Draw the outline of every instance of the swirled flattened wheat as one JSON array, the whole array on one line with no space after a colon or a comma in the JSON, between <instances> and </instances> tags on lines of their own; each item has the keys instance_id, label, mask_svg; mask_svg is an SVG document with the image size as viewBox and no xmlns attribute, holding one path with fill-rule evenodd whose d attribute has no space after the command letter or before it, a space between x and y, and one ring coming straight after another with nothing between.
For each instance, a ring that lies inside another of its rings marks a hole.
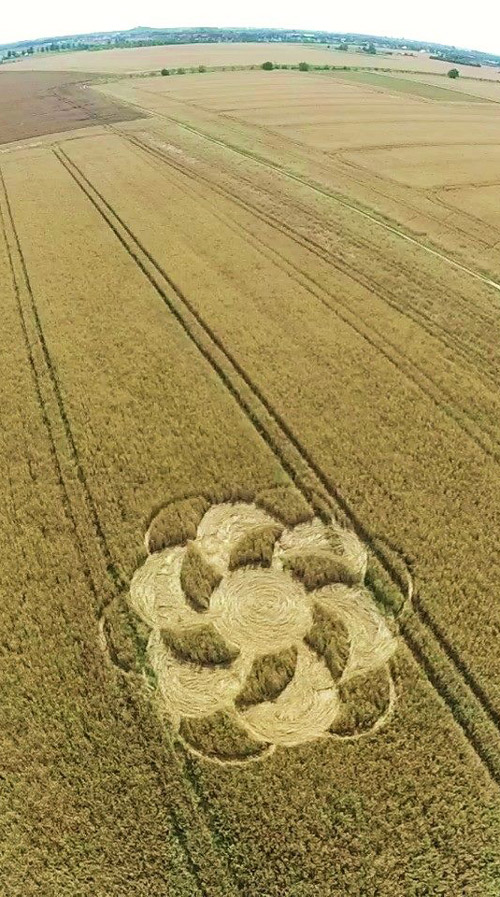
<instances>
[{"instance_id":1,"label":"swirled flattened wheat","mask_svg":"<svg viewBox=\"0 0 500 897\"><path fill-rule=\"evenodd\" d=\"M331 550L331 545L325 525L317 516L311 521L299 524L293 528L289 528L285 529L277 543L275 555L279 558L286 552L295 553L302 551L307 551L313 549L320 549Z\"/></svg>"},{"instance_id":2,"label":"swirled flattened wheat","mask_svg":"<svg viewBox=\"0 0 500 897\"><path fill-rule=\"evenodd\" d=\"M351 644L351 651L343 676L343 680L356 673L369 671L388 662L396 647L396 640L377 608L368 590L361 587L351 588L341 584L332 584L315 592L315 600L326 609L333 610L348 628Z\"/></svg>"},{"instance_id":3,"label":"swirled flattened wheat","mask_svg":"<svg viewBox=\"0 0 500 897\"><path fill-rule=\"evenodd\" d=\"M154 631L151 635L148 647L150 661L158 677L158 685L163 703L173 722L178 725L181 717L193 717L205 715L230 706L241 689L250 669L251 661L241 655L229 667L209 667L179 662L164 644L158 631Z\"/></svg>"},{"instance_id":4,"label":"swirled flattened wheat","mask_svg":"<svg viewBox=\"0 0 500 897\"><path fill-rule=\"evenodd\" d=\"M368 560L368 553L366 548L354 532L343 528L340 532L340 538L342 545L344 556L354 571L358 574L361 581L365 578Z\"/></svg>"},{"instance_id":5,"label":"swirled flattened wheat","mask_svg":"<svg viewBox=\"0 0 500 897\"><path fill-rule=\"evenodd\" d=\"M333 520L326 526L320 518L316 517L310 521L284 530L276 546L273 565L278 568L283 567L283 559L288 555L307 554L311 552L326 552L344 558L352 570L362 582L366 573L368 555L366 548L353 531L343 528Z\"/></svg>"},{"instance_id":6,"label":"swirled flattened wheat","mask_svg":"<svg viewBox=\"0 0 500 897\"><path fill-rule=\"evenodd\" d=\"M340 704L338 693L330 674L323 660L318 658L306 645L300 645L298 652L297 665L294 678L276 701L263 703L254 706L242 713L240 718L253 736L267 742L290 746L299 744L324 735L337 716Z\"/></svg>"},{"instance_id":7,"label":"swirled flattened wheat","mask_svg":"<svg viewBox=\"0 0 500 897\"><path fill-rule=\"evenodd\" d=\"M312 617L308 599L302 586L287 573L270 570L246 568L229 573L213 593L211 604L211 613L218 629L223 637L239 646L242 651L260 654L288 647L301 640L311 625Z\"/></svg>"},{"instance_id":8,"label":"swirled flattened wheat","mask_svg":"<svg viewBox=\"0 0 500 897\"><path fill-rule=\"evenodd\" d=\"M199 615L187 604L180 582L180 572L186 549L182 546L167 549L149 556L143 565L135 573L130 586L131 603L137 614L152 628L199 625Z\"/></svg>"},{"instance_id":9,"label":"swirled flattened wheat","mask_svg":"<svg viewBox=\"0 0 500 897\"><path fill-rule=\"evenodd\" d=\"M218 572L223 573L228 569L231 551L242 537L257 527L276 524L275 520L262 509L253 504L240 502L234 504L224 503L211 507L205 514L198 527L196 539L196 543L199 549Z\"/></svg>"},{"instance_id":10,"label":"swirled flattened wheat","mask_svg":"<svg viewBox=\"0 0 500 897\"><path fill-rule=\"evenodd\" d=\"M266 554L257 540L263 531L278 535L274 518L257 506L241 502L216 505L206 511L191 545L214 573L209 585L213 589L201 612L194 609L198 595L188 596L181 572L187 546L171 547L152 554L132 578L131 604L151 629L147 656L157 676L160 701L177 730L182 720L194 723L183 728L194 736L183 740L197 753L203 744L204 755L222 762L246 762L247 747L232 742L239 725L269 753L269 745L296 745L320 737L346 737L348 729L340 736L334 728L342 708L340 693L362 674L369 682L386 665L397 643L368 590L357 584L365 577L367 552L355 534L332 522L325 524L319 517L283 531L273 546L266 544ZM348 564L352 581L312 587L286 569L290 557L316 558L319 565ZM318 607L333 614L344 634L335 674L323 644L326 639L331 649L331 632L323 632ZM242 700L252 670L257 678L252 693L258 696L258 703ZM289 651L294 663L280 686L280 663ZM258 560L271 560L271 566L253 566L252 537L260 549ZM244 549L238 559L243 565L230 570L231 557L243 538ZM191 576L190 585L195 590L204 585L204 577ZM269 657L269 683L259 681ZM313 614L315 607L318 632L313 632ZM210 740L225 737L219 748ZM211 715L225 725L211 725ZM369 731L382 724L377 719ZM380 718L387 716L383 705ZM357 731L348 737L362 737Z\"/></svg>"}]
</instances>

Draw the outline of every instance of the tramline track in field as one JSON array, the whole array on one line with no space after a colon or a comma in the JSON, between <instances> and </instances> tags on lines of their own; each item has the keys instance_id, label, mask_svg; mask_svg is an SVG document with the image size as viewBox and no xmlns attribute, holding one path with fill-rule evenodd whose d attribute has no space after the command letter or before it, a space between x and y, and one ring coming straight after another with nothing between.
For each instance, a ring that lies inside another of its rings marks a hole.
<instances>
[{"instance_id":1,"label":"tramline track in field","mask_svg":"<svg viewBox=\"0 0 500 897\"><path fill-rule=\"evenodd\" d=\"M256 163L277 172L311 190L336 202L403 240L418 247L429 254L440 259L447 264L456 269L500 292L500 283L487 276L459 262L440 250L436 249L408 233L401 228L386 222L373 213L350 201L345 197L309 181L301 176L289 171L284 167L256 153L251 152L215 137L173 116L158 112L153 112L155 116L172 122L182 128L212 143L237 154L250 159ZM150 110L137 103L127 100L131 105L140 109L147 114L152 114Z\"/></svg>"},{"instance_id":2,"label":"tramline track in field","mask_svg":"<svg viewBox=\"0 0 500 897\"><path fill-rule=\"evenodd\" d=\"M124 246L193 342L212 367L316 512L324 516L328 509L340 511L371 550L402 592L407 589L407 582L387 553L380 546L329 478L316 463L286 422L252 381L239 362L232 356L216 333L203 319L188 299L135 236L130 228L60 147L55 154ZM445 643L441 644L419 612L417 608L405 608L399 619L400 630L411 651L496 782L500 785L499 739L500 735L494 710L470 672L457 666Z\"/></svg>"},{"instance_id":3,"label":"tramline track in field","mask_svg":"<svg viewBox=\"0 0 500 897\"><path fill-rule=\"evenodd\" d=\"M257 246L261 252L282 267L333 314L339 317L395 366L432 400L441 411L453 420L476 445L490 457L500 462L500 441L494 432L482 420L482 427L473 419L466 408L458 406L461 413L457 415L456 400L409 356L404 356L397 347L375 329L367 325L352 313L348 304L343 300L341 291L335 295L310 275L294 263L292 259L261 239L249 228L236 219L231 219L233 232L241 231ZM307 251L319 257L343 274L349 277L363 287L368 288L362 280L326 252L321 253L308 241L291 228L279 222L275 217L262 212L259 208L241 200L219 186L211 184L207 178L200 176L200 181L208 184L209 188L235 205L243 208L264 223L288 237ZM191 184L196 183L198 176L193 174L188 168L157 151L149 148L147 144L134 138L128 138L133 145L139 145L147 153L190 180L190 184L183 183L179 188L200 201L200 196L190 189ZM227 217L218 215L214 204L210 204L210 213L227 226L231 226ZM378 298L385 300L384 296L376 290L371 290ZM401 307L396 307L401 314L406 314ZM430 329L425 328L429 335L434 336ZM387 303L394 307L392 302Z\"/></svg>"},{"instance_id":4,"label":"tramline track in field","mask_svg":"<svg viewBox=\"0 0 500 897\"><path fill-rule=\"evenodd\" d=\"M116 594L129 587L113 559L79 455L56 372L45 337L43 329L3 175L0 170L0 221L7 251L19 316L36 395L45 428L66 514L72 529L83 572L94 600L96 619L101 619L103 611ZM172 827L186 859L186 863L204 897L235 897L240 892L233 882L229 868L213 843L213 837L197 803L198 798L185 787L181 762L171 741L170 746L170 774L174 776L172 784L160 769L157 778L169 804ZM199 831L203 842L203 856L199 856L200 848L190 837L193 818L197 818ZM62 445L66 447L68 458L63 458ZM85 538L91 532L92 538Z\"/></svg>"},{"instance_id":5,"label":"tramline track in field","mask_svg":"<svg viewBox=\"0 0 500 897\"><path fill-rule=\"evenodd\" d=\"M143 149L148 154L168 163L169 166L188 176L206 184L213 190L228 199L235 205L245 209L294 241L362 287L368 290L379 300L420 326L429 336L441 342L443 346L452 351L473 367L475 372L488 385L493 386L495 390L500 372L500 363L494 367L490 376L484 371L478 370L476 362L478 357L491 367L491 361L488 357L489 348L485 345L483 354L478 356L469 343L461 339L458 334L452 334L438 321L426 314L425 310L402 304L397 295L387 284L381 284L371 272L369 278L343 258L336 256L308 234L293 228L290 224L258 205L233 193L211 178L187 166L176 156L175 160L158 148L125 131L113 127L112 132L119 133L121 137ZM298 207L303 213L321 226L325 223L308 208L300 205ZM490 319L477 307L477 315L488 327ZM247 184L252 184L251 180L238 172L238 179ZM359 238L353 244L361 249L365 248L364 242ZM470 302L466 303L464 298L462 304L465 310L470 311ZM271 193L265 195L272 201Z\"/></svg>"}]
</instances>

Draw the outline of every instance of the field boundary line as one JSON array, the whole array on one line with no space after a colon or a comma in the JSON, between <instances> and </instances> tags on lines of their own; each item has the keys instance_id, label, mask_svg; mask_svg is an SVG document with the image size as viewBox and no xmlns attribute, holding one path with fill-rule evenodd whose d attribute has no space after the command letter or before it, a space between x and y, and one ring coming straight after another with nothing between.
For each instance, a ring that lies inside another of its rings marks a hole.
<instances>
[{"instance_id":1,"label":"field boundary line","mask_svg":"<svg viewBox=\"0 0 500 897\"><path fill-rule=\"evenodd\" d=\"M396 226L383 221L374 213L365 210L355 204L333 192L314 184L266 158L226 142L174 117L159 113L154 113L211 142L231 151L244 156L265 167L273 169L311 190L327 197L356 213L387 231L424 251L460 271L500 292L500 283L485 275L461 263L444 253L417 239ZM147 108L135 103L130 104L135 105L146 111Z\"/></svg>"},{"instance_id":2,"label":"field boundary line","mask_svg":"<svg viewBox=\"0 0 500 897\"><path fill-rule=\"evenodd\" d=\"M260 239L253 231L238 220L220 215L211 206L210 213L234 232L241 231L256 245L260 246L260 251L285 271L284 266L275 260L279 259L294 272L286 272L332 314L336 316L365 340L431 401L443 413L451 419L476 446L495 462L500 464L500 451L496 451L483 437L491 441L492 445L500 449L500 440L493 433L477 424L465 408L457 403L458 414L454 411L453 399L444 387L440 386L432 377L409 358L405 357L395 344L387 340L387 349L381 342L381 335L362 320L358 323L354 314L350 312L348 305L295 264L293 260ZM307 241L295 237L293 230L275 223L273 217L252 208L250 204L234 200L234 204L240 206L272 229L278 231L308 252L320 255L307 245ZM175 163L158 151L151 153L154 157L192 182L198 179L190 171ZM207 187L233 203L231 195L217 185ZM333 266L366 289L362 283L344 271L332 261ZM182 185L177 188L189 193L190 185ZM148 153L149 148L139 140L141 149ZM441 399L441 393L449 403ZM191 196L196 188L191 188ZM330 261L320 256L326 263ZM137 145L135 138L131 143ZM202 177L204 183L209 180ZM398 313L405 314L398 309Z\"/></svg>"},{"instance_id":3,"label":"field boundary line","mask_svg":"<svg viewBox=\"0 0 500 897\"><path fill-rule=\"evenodd\" d=\"M364 277L345 260L340 261L334 258L331 253L315 240L297 230L290 225L246 199L237 196L199 172L195 173L177 159L173 160L158 148L148 144L135 135L114 127L113 131L147 153L160 159L187 176L200 180L235 204L250 212L296 242L355 282L361 287L373 293L378 299L403 316L409 318L432 338L440 342L443 346L461 356L465 363L471 366L478 377L496 390L497 382L491 375L477 370L477 357L472 354L469 346L456 335L449 333L437 322L432 321L423 311L418 311L409 306L401 305L393 291L377 282ZM248 179L238 175L248 184ZM314 215L316 221L321 221Z\"/></svg>"},{"instance_id":4,"label":"field boundary line","mask_svg":"<svg viewBox=\"0 0 500 897\"><path fill-rule=\"evenodd\" d=\"M255 416L251 406L230 380L219 361L210 355L199 336L189 327L197 327L205 337L209 339L238 375L253 396L261 402L270 418L274 416L274 412L267 406L267 402L240 367L238 362L229 355L218 338L167 274L158 265L150 254L135 237L128 227L64 151L60 148L54 152L100 214L104 218L115 235L153 286L173 315L227 388L264 439L267 440L262 428ZM315 482L315 493L328 503L327 491ZM284 463L286 472L293 477L293 469L285 459ZM316 502L315 509L321 514L321 503ZM126 236L121 233L119 227L125 232ZM139 257L140 252L145 258ZM160 281L165 281L166 287Z\"/></svg>"},{"instance_id":5,"label":"field boundary line","mask_svg":"<svg viewBox=\"0 0 500 897\"><path fill-rule=\"evenodd\" d=\"M413 83L421 84L426 87L437 87L437 89L459 98L452 100L444 100L441 102L454 102L460 104L468 104L468 98L472 98L473 102L477 102L481 104L495 103L499 103L500 100L485 98L475 94L467 94L463 91L454 90L446 86L436 85L413 77L402 79L410 84ZM400 70L394 69L389 71L379 67L364 67L340 72L341 76L345 76L345 80L349 81L349 75L363 73L374 73L379 76L391 78L397 81L401 79L401 74L405 74L405 70ZM396 95L405 97L408 95L419 100L424 100L430 102L440 102L437 98L427 97L416 94L406 93L401 91ZM338 76L338 71L320 71L315 74L326 77L329 75ZM444 73L434 72L429 72L429 76L448 77ZM417 72L408 70L406 73L410 75L426 75L426 72ZM375 89L384 90L383 86L373 85ZM476 79L483 82L488 82L489 79ZM490 83L496 83L492 79ZM468 80L477 80L471 78ZM353 84L357 84L354 80ZM365 83L361 81L359 83Z\"/></svg>"},{"instance_id":6,"label":"field boundary line","mask_svg":"<svg viewBox=\"0 0 500 897\"><path fill-rule=\"evenodd\" d=\"M329 158L333 158L340 168L345 170L349 178L361 187L365 186L386 200L390 200L390 194L384 193L383 184L389 184L401 190L405 189L405 185L393 178L384 178L374 172L347 158L349 150L341 149L332 154L328 154ZM484 227L484 222L472 215L459 208L443 205L448 213L444 219L426 210L425 212L398 196L396 200L399 205L403 205L414 214L422 214L439 225L448 226L448 221L452 215L475 225L480 224ZM482 245L478 247L483 251L491 250L492 246L484 237L473 232L455 221L453 229L468 239ZM428 203L434 205L436 192L444 188L439 188L415 186L410 188L406 186L407 190L411 189ZM362 179L364 175L372 179L371 183ZM353 176L352 171L357 173L358 177ZM415 146L421 147L422 143Z\"/></svg>"},{"instance_id":7,"label":"field boundary line","mask_svg":"<svg viewBox=\"0 0 500 897\"><path fill-rule=\"evenodd\" d=\"M133 233L129 227L65 152L60 148L55 154L75 169L84 184L80 182L68 166L68 169L119 239L154 286L180 323L193 341L198 339L189 328L189 315L203 333L231 365L232 370L239 376L252 395L258 401L284 434L287 440L313 473L316 480L314 492L330 503L328 496L339 509L351 519L355 520L358 527L363 526L336 488L319 468L281 416L275 409L211 327L202 317L190 301ZM134 253L134 249L142 253L149 264L166 283L181 304L181 309L151 272L143 260ZM134 244L131 248L112 220L114 219ZM393 575L398 577L398 586L404 593L406 585L393 569ZM213 368L215 360L211 356L207 359ZM228 384L234 396L234 387ZM99 203L104 204L105 210L100 207ZM182 310L189 314L183 317ZM317 505L317 509L321 512L321 505ZM222 370L225 380L227 375Z\"/></svg>"},{"instance_id":8,"label":"field boundary line","mask_svg":"<svg viewBox=\"0 0 500 897\"><path fill-rule=\"evenodd\" d=\"M271 166L276 165L275 170L285 177L296 178L305 186L330 198L343 202L352 210L372 215L374 220L382 225L392 226L403 235L417 241L422 248L426 247L453 262L467 266L464 262L460 262L431 242L425 243L416 235L404 230L404 226L388 218L382 213L378 214L366 203L350 200L334 189L330 190L324 187L320 183L302 178L289 169L272 162L265 157L246 150L231 143L226 143L222 141L222 145L237 153L247 154L248 158L260 163L264 166ZM391 200L390 196L383 191L382 186L388 182L375 173L363 168L359 165L346 159L348 150L343 149L330 153L323 150L317 150L320 157L319 163L324 169L324 161L320 158L325 156L329 163L334 163L336 167L336 172L344 181L346 177L356 184L377 194L385 200ZM413 214L423 215L438 225L448 227L447 222L451 214L451 209L445 220L410 203L408 197L402 198L398 194L397 201L399 206L403 206ZM265 136L274 139L278 136L292 146L295 151L303 151L312 148L288 135L279 135L271 129L265 126L252 123L252 128L260 132ZM491 245L481 238L462 227L457 227L458 231L470 241L475 241L482 244L481 250L491 250ZM228 122L232 123L236 122L243 127L248 127L248 123L244 119L232 118L220 113L220 118L227 118ZM420 188L415 188L421 197L432 205L432 200L428 195L426 191ZM199 135L208 139L218 140L210 135L203 131L199 130ZM185 128L194 127L174 118L170 118ZM466 213L457 208L454 213L456 218L459 214L467 217ZM403 186L389 179L389 182L403 190ZM481 272L474 272L489 279L491 275ZM353 171L357 172L358 176L365 176L364 180L353 176ZM387 149L386 144L372 148ZM157 112L155 116L168 118L167 116ZM374 181L382 184L381 188L374 186ZM401 144L402 147L408 147L408 144ZM368 174L372 180L367 181ZM415 144L420 148L423 144ZM429 144L430 148L435 145ZM209 112L214 110L205 110Z\"/></svg>"},{"instance_id":9,"label":"field boundary line","mask_svg":"<svg viewBox=\"0 0 500 897\"><path fill-rule=\"evenodd\" d=\"M346 158L351 149L347 148L341 148L331 151L315 147L320 159L319 164L324 168L324 156L331 165L332 161L337 168L336 174L341 176L344 181L347 175L349 180L386 200L396 200L384 191L383 186L390 184L402 191L409 192L409 188L389 177L383 178L374 172L351 161ZM399 193L396 199L399 206L404 208L413 215L422 215L438 226L447 226L448 215L445 219L428 210L424 211L412 202L412 197L407 195L403 198ZM251 128L274 140L278 136L292 146L295 151L313 150L313 148L293 137L288 133L284 134L274 131L268 126L251 122ZM482 238L475 235L462 226L455 225L455 229L470 241L475 241L481 245L482 250L491 249L491 245ZM249 126L249 122L234 115L219 112L219 117L226 120L231 124L236 123L245 128ZM423 188L414 188L415 194L424 199L432 205L432 201ZM361 209L370 210L369 204L360 202L356 207ZM392 146L410 147L423 145L406 143ZM388 149L384 143L371 149ZM357 171L358 177L353 176L352 171ZM200 106L200 110L213 113L210 109L203 110ZM383 221L383 215L376 220ZM436 144L423 144L430 147ZM461 215L467 217L462 210Z\"/></svg>"},{"instance_id":10,"label":"field boundary line","mask_svg":"<svg viewBox=\"0 0 500 897\"><path fill-rule=\"evenodd\" d=\"M427 607L421 595L415 594L413 604L416 612L423 625L430 629L443 648L444 652L461 673L470 689L481 703L485 705L489 715L496 726L500 727L500 713L493 705L485 692L468 669ZM180 164L172 161L156 148L150 147L138 138L130 138L125 132L120 135L153 155L160 161L173 168L189 179L193 179L192 172ZM237 204L249 209L252 214L254 213L252 206L243 201L234 198L218 185L214 185L206 178L202 176L201 179L208 184L209 188L233 201ZM463 431L484 451L498 463L499 456L478 440L465 426ZM251 231L236 221L237 227L241 228L245 233L249 233L256 243L262 243ZM339 315L348 325L353 327L363 338L368 338L346 318ZM316 296L332 313L338 314L330 305L318 296ZM257 214L264 222L268 223L266 215L258 210ZM397 364L386 352L381 352L392 364ZM458 421L453 413L448 414L462 429L462 424ZM285 262L292 267L296 267L290 260L285 258ZM447 410L440 405L434 397L430 396L433 400L445 412ZM421 384L411 378L418 388L424 389ZM218 216L212 209L212 213L222 221L226 219L222 216ZM282 230L288 237L286 225ZM281 257L279 251L271 250L275 254ZM377 350L381 351L378 346L374 345ZM306 244L303 248L310 249ZM303 277L310 279L307 274ZM367 340L373 345L371 339ZM314 281L314 285L318 286ZM427 391L423 391L428 395Z\"/></svg>"},{"instance_id":11,"label":"field boundary line","mask_svg":"<svg viewBox=\"0 0 500 897\"><path fill-rule=\"evenodd\" d=\"M469 687L477 699L484 705L493 722L500 727L500 716L491 703L483 689L475 680L474 676L470 673L446 638L442 633L439 626L433 619L432 615L425 607L425 605L420 596L414 595L414 604L415 610L420 618L422 623L430 628L436 638L440 640L444 651L460 672L464 677ZM343 507L343 511L352 519L354 514L351 509L347 510ZM320 299L332 313L336 313L329 304ZM152 260L158 270L165 276L158 263L154 260ZM134 235L129 231L133 239L144 249ZM474 436L465 429L466 434L475 441ZM405 588L400 580L397 586L402 590ZM479 443L480 448L484 450L489 454L488 449ZM460 425L454 416L450 415L454 421ZM166 161L161 153L161 162ZM394 360L389 357L389 361L395 364ZM255 385L251 384L251 388L255 391ZM228 350L224 348L225 353L229 356ZM235 364L235 360L231 357L232 364ZM415 384L421 389L424 388L419 384ZM499 456L492 455L497 461ZM366 334L359 334L367 339ZM118 217L114 211L109 207L113 213ZM346 323L350 326L350 322L346 320ZM338 498L334 499L338 504ZM92 188L98 193L95 187ZM370 541L370 535L367 540ZM174 168L178 167L174 164ZM371 343L371 339L367 340ZM106 202L102 196L101 198Z\"/></svg>"},{"instance_id":12,"label":"field boundary line","mask_svg":"<svg viewBox=\"0 0 500 897\"><path fill-rule=\"evenodd\" d=\"M388 556L374 542L374 538L327 475L323 472L280 415L263 395L238 362L224 346L220 339L204 321L181 291L135 236L129 227L65 152L60 147L54 153L152 284L166 305L223 383L315 511L324 515L325 511L321 506L325 499L330 512L337 508L341 510L359 536L368 544L383 567L404 595L407 585ZM450 684L443 681L439 671L428 677L470 743L496 783L500 785L500 768L498 751L488 750L488 743L493 740L498 742L499 732L486 707L464 681L461 674L432 633L427 629L425 638L432 639L432 651L449 665L451 676L460 681L451 685L452 694L462 689L466 696L465 704L476 708L476 712L485 716L480 725L485 734L486 744L477 734L478 719L470 722L467 706L462 707L450 698ZM407 635L409 618L422 627L415 610L408 610L400 621L400 632L420 665L426 673L426 664L431 669L431 662L428 657L415 653ZM245 388L251 396L245 396Z\"/></svg>"},{"instance_id":13,"label":"field boundary line","mask_svg":"<svg viewBox=\"0 0 500 897\"><path fill-rule=\"evenodd\" d=\"M37 309L3 174L0 169L0 220L7 251L21 327L40 411L48 437L50 452L62 496L63 505L75 535L76 547L82 563L83 572L95 600L94 612L98 623L105 608L127 585L115 567L109 547L101 541L95 519L88 502L85 476L77 453L75 458L72 451L73 439L63 402L53 365ZM198 798L190 794L183 777L182 764L177 755L173 741L167 731L166 735L171 760L178 776L178 801L168 807L173 830L186 859L186 864L204 897L226 897L240 893L235 884L230 882L231 874L224 857L214 850L212 833L197 804ZM194 813L200 820L199 830L205 842L203 849L211 856L207 866L209 880L195 856L195 850L189 844L182 816L192 819ZM40 359L36 360L28 329L27 313L23 307L20 283L16 272L13 249L18 257L20 272L28 299L28 312L33 318L33 336L38 344ZM97 536L97 549L106 569L94 557L92 563L88 556L85 542L81 539L79 521ZM58 438L54 435L55 425L49 411L50 404L44 396L42 384L44 380L50 392L60 425L61 432ZM58 447L63 439L73 466L73 475L64 472ZM97 564L102 581L98 585L104 590L105 600L100 598L94 575ZM4 202L12 235L12 248L8 239L6 220L2 207ZM168 795L169 787L159 771L157 776L163 792ZM103 582L107 580L113 591L106 590ZM46 374L37 368L42 363ZM110 559L113 566L113 574L109 567ZM69 480L73 488L69 489ZM72 497L73 489L77 493Z\"/></svg>"},{"instance_id":14,"label":"field boundary line","mask_svg":"<svg viewBox=\"0 0 500 897\"><path fill-rule=\"evenodd\" d=\"M431 612L426 606L425 600L417 593L413 597L412 605L421 623L429 629L442 648L445 654L458 670L466 683L478 700L484 707L493 723L500 729L500 712L492 703L488 696L479 684L445 634L440 626L435 620Z\"/></svg>"}]
</instances>

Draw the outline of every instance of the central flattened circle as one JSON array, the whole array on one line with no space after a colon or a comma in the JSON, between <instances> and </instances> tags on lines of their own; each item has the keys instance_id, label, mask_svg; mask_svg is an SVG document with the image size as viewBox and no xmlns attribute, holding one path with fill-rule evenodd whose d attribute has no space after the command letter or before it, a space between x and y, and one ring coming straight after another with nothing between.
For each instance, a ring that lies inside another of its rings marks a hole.
<instances>
[{"instance_id":1,"label":"central flattened circle","mask_svg":"<svg viewBox=\"0 0 500 897\"><path fill-rule=\"evenodd\" d=\"M285 571L256 568L244 568L227 574L213 593L210 604L214 622L221 635L245 652L266 653L288 647L304 637L313 622L305 589Z\"/></svg>"}]
</instances>

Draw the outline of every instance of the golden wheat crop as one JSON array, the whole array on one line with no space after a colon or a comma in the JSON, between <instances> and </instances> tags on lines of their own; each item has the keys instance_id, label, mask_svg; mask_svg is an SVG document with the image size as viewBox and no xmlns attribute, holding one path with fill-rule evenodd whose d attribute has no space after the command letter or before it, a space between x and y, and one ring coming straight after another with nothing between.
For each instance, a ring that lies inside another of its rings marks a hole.
<instances>
[{"instance_id":1,"label":"golden wheat crop","mask_svg":"<svg viewBox=\"0 0 500 897\"><path fill-rule=\"evenodd\" d=\"M482 212L450 220L449 208L396 178L419 153L415 133L401 150L372 146L391 114L406 128L408 102L358 85L279 73L274 83L250 72L194 77L179 88L175 79L148 79L104 88L157 114L75 139L64 137L0 156L1 407L0 456L2 558L0 667L5 695L1 713L3 888L7 895L156 895L225 897L443 894L494 895L500 886L500 691L496 658L500 433L498 293L475 264L494 258ZM497 113L477 102L460 116L443 103L453 141L475 121L489 135ZM331 126L323 105L334 95L342 140L366 141L350 157L324 152ZM423 133L437 104L412 98L415 132ZM480 162L470 151L457 173L467 185ZM400 160L393 181L377 169L390 152ZM436 151L431 176L440 177L450 158Z\"/></svg>"},{"instance_id":2,"label":"golden wheat crop","mask_svg":"<svg viewBox=\"0 0 500 897\"><path fill-rule=\"evenodd\" d=\"M120 217L133 221L133 234L150 251L242 365L317 462L365 519L403 554L418 559L416 570L424 603L447 633L494 706L500 707L497 672L487 634L497 616L483 571L494 577L498 564L494 524L499 488L499 398L482 365L483 350L479 337L466 356L444 357L433 322L441 317L452 289L465 296L446 327L451 346L458 330L470 318L489 346L499 324L487 286L471 285L440 261L426 262L426 272L435 276L433 295L421 278L421 318L408 321L402 285L395 295L396 308L384 303L387 325L362 308L362 295L370 302L369 291L345 275L342 286L359 297L356 311L348 293L338 294L332 271L323 279L326 263L300 243L301 270L297 272L297 245L293 237L267 225L265 246L247 212L219 195L215 208L208 204L208 186L160 161L149 164L147 155L112 139L114 169L104 170L102 148L83 140L68 151ZM377 279L383 280L387 264L417 267L416 251L404 248L396 255L395 237L380 236L374 226L369 234L350 212L345 214L356 252L362 252ZM116 186L127 170L136 172L135 183L142 186L120 194ZM161 222L168 222L169 243L163 242ZM379 266L375 269L375 247L384 247ZM207 241L206 234L216 232L218 238ZM493 353L488 352L488 364L495 365ZM472 297L466 309L465 290ZM342 251L347 254L347 232ZM258 266L260 278L251 277ZM376 309L384 304L382 292ZM408 345L417 347L410 357Z\"/></svg>"},{"instance_id":3,"label":"golden wheat crop","mask_svg":"<svg viewBox=\"0 0 500 897\"><path fill-rule=\"evenodd\" d=\"M499 272L496 241L486 218L470 209L449 206L443 187L456 177L461 184L467 175L479 195L483 186L496 183L494 155L498 129L498 105L485 96L483 103L463 95L460 103L406 97L384 86L358 81L366 76L356 72L335 73L259 72L212 73L203 78L141 79L105 85L103 92L132 103L136 111L149 110L159 116L168 118L171 137L173 121L180 121L241 149L251 156L260 155L376 213L403 226L419 236L487 270ZM489 85L469 79L459 81L461 90ZM419 90L419 75L406 75L405 79ZM438 78L439 85L449 87L449 79ZM232 164L230 156L225 159L221 170ZM205 142L204 155L212 149ZM490 84L490 91L498 90L498 85ZM413 165L404 161L413 155ZM285 194L280 190L279 199L282 203ZM156 129L153 122L147 131Z\"/></svg>"}]
</instances>

